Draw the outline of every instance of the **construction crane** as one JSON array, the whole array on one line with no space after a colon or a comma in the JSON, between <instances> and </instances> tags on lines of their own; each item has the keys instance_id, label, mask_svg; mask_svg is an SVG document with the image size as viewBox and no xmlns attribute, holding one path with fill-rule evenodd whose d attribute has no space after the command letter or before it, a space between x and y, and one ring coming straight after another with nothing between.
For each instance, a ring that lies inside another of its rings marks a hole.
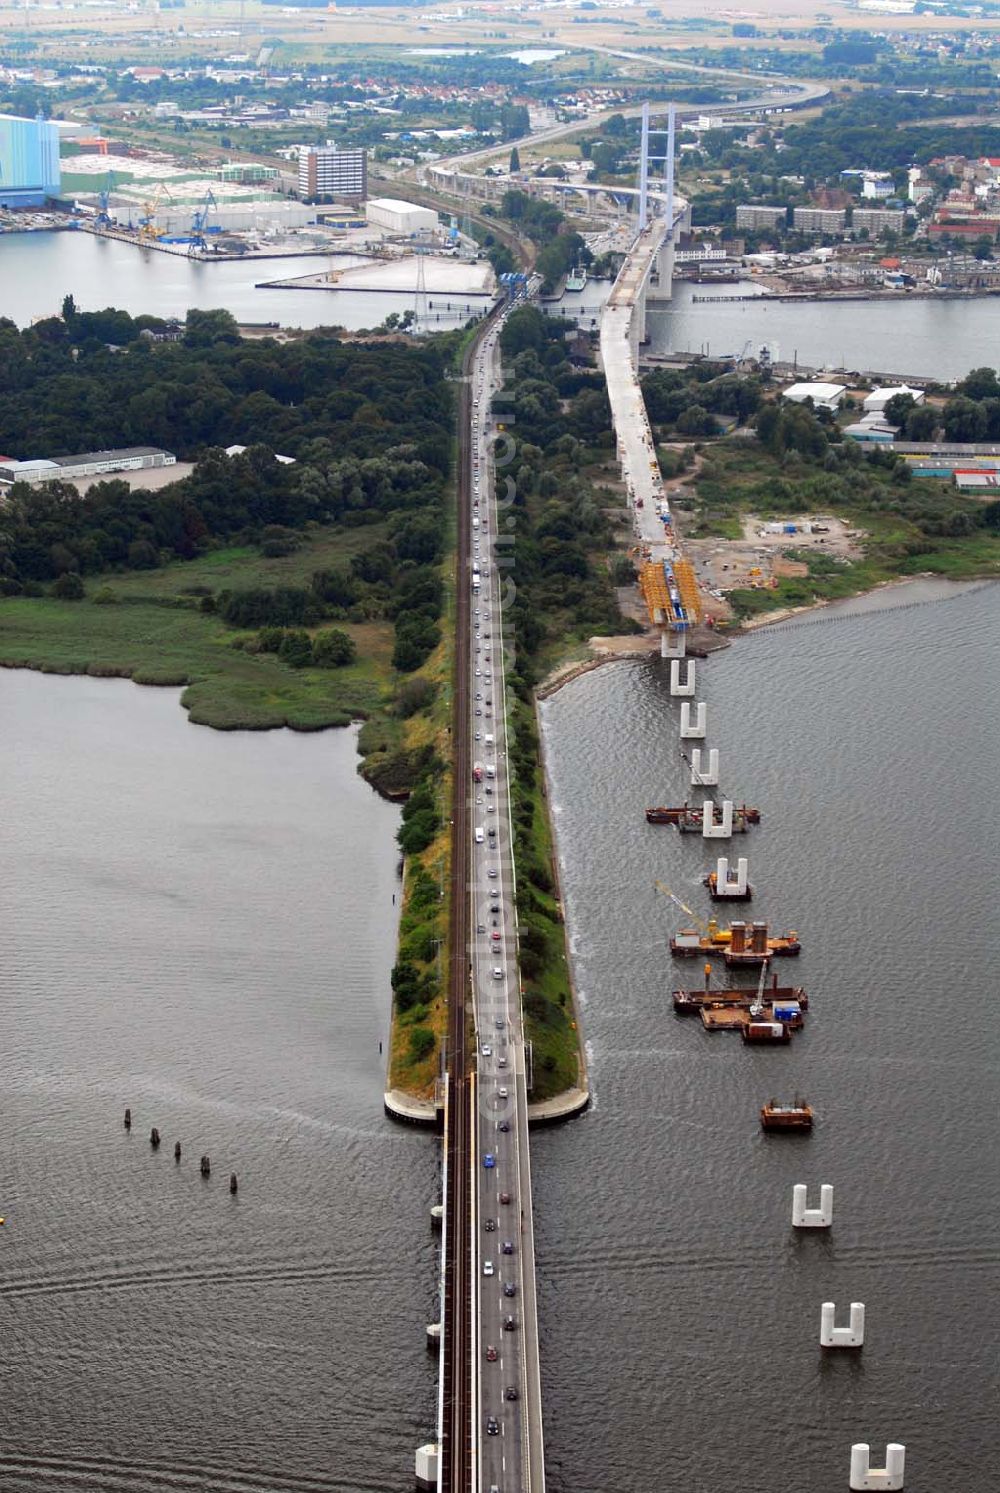
<instances>
[{"instance_id":1,"label":"construction crane","mask_svg":"<svg viewBox=\"0 0 1000 1493\"><path fill-rule=\"evenodd\" d=\"M211 189L208 187L200 207L195 210L192 221L188 252L193 253L197 250L207 248L205 232L210 210L217 207L217 202Z\"/></svg>"},{"instance_id":2,"label":"construction crane","mask_svg":"<svg viewBox=\"0 0 1000 1493\"><path fill-rule=\"evenodd\" d=\"M764 1013L764 989L769 967L769 960L766 956L762 962L760 975L757 989L754 1000L750 1008L750 1014L751 1020L758 1020Z\"/></svg>"},{"instance_id":3,"label":"construction crane","mask_svg":"<svg viewBox=\"0 0 1000 1493\"><path fill-rule=\"evenodd\" d=\"M700 786L707 789L712 788L715 799L721 802L731 797L724 792L721 786L700 783L696 786ZM692 760L682 746L679 750L681 758L689 768L693 770ZM735 798L731 800L735 807Z\"/></svg>"},{"instance_id":4,"label":"construction crane","mask_svg":"<svg viewBox=\"0 0 1000 1493\"><path fill-rule=\"evenodd\" d=\"M143 212L138 221L140 237L151 239L159 237L156 227L156 216L161 200L172 195L165 183L159 182L150 198L143 203Z\"/></svg>"},{"instance_id":5,"label":"construction crane","mask_svg":"<svg viewBox=\"0 0 1000 1493\"><path fill-rule=\"evenodd\" d=\"M115 177L113 172L109 170L103 187L99 193L98 210L95 220L95 227L112 227L112 220L109 213L109 199L115 185Z\"/></svg>"},{"instance_id":6,"label":"construction crane","mask_svg":"<svg viewBox=\"0 0 1000 1493\"><path fill-rule=\"evenodd\" d=\"M703 920L661 881L655 880L655 887L671 900L679 908L690 917L698 929L707 937L714 937L719 934L720 930L717 920L713 917L707 923Z\"/></svg>"}]
</instances>

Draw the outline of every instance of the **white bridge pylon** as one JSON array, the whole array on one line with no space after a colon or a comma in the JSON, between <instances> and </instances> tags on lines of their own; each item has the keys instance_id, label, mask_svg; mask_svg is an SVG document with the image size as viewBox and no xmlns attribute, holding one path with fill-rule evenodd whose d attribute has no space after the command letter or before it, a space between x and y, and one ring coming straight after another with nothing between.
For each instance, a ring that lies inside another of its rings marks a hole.
<instances>
[{"instance_id":1,"label":"white bridge pylon","mask_svg":"<svg viewBox=\"0 0 1000 1493\"><path fill-rule=\"evenodd\" d=\"M717 786L719 781L719 750L714 747L707 752L707 765L702 766L702 750L698 748L692 748L691 755L691 786Z\"/></svg>"},{"instance_id":2,"label":"white bridge pylon","mask_svg":"<svg viewBox=\"0 0 1000 1493\"><path fill-rule=\"evenodd\" d=\"M684 739L704 739L707 732L707 706L705 702L697 702L693 718L691 704L686 700L681 703L680 724L680 736Z\"/></svg>"},{"instance_id":3,"label":"white bridge pylon","mask_svg":"<svg viewBox=\"0 0 1000 1493\"><path fill-rule=\"evenodd\" d=\"M870 1446L864 1442L852 1445L849 1486L853 1493L898 1493L904 1486L905 1446L899 1443L889 1443L886 1448L886 1462L884 1468L871 1468L870 1463Z\"/></svg>"},{"instance_id":4,"label":"white bridge pylon","mask_svg":"<svg viewBox=\"0 0 1000 1493\"><path fill-rule=\"evenodd\" d=\"M722 819L720 824L715 824L715 801L707 798L702 805L702 834L704 839L726 839L731 838L733 830L733 814L734 806L732 800L724 799L721 806Z\"/></svg>"},{"instance_id":5,"label":"white bridge pylon","mask_svg":"<svg viewBox=\"0 0 1000 1493\"><path fill-rule=\"evenodd\" d=\"M670 675L670 692L673 697L693 697L696 690L696 670L695 659L685 659L685 673L683 681L681 675L681 661L677 659L671 660Z\"/></svg>"}]
</instances>

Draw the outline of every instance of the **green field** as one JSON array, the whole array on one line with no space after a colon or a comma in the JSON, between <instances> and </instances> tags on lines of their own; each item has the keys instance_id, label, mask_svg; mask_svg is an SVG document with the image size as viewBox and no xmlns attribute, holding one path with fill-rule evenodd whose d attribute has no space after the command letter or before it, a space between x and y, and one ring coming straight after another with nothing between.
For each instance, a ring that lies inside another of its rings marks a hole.
<instances>
[{"instance_id":1,"label":"green field","mask_svg":"<svg viewBox=\"0 0 1000 1493\"><path fill-rule=\"evenodd\" d=\"M138 683L185 685L181 703L195 723L222 729L268 729L286 726L307 731L341 725L384 708L391 696L393 630L390 622L337 623L357 643L358 661L342 669L292 669L272 655L246 653L232 643L248 635L199 610L202 595L231 587L305 583L313 571L340 563L385 535L382 525L316 535L291 556L268 560L252 549L219 550L194 561L170 565L159 570L89 580L86 599L76 602L17 597L0 601L0 665L29 667L52 672L129 676ZM108 587L116 599L113 604L96 604L93 598Z\"/></svg>"}]
</instances>

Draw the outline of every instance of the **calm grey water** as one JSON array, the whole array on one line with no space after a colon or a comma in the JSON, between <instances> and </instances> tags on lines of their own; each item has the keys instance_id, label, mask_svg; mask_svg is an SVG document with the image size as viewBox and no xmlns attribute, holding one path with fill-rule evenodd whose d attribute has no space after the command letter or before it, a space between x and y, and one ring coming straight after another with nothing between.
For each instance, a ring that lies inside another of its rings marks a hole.
<instances>
[{"instance_id":1,"label":"calm grey water","mask_svg":"<svg viewBox=\"0 0 1000 1493\"><path fill-rule=\"evenodd\" d=\"M544 705L544 730L596 1099L586 1117L533 1142L547 1447L551 1493L653 1493L653 1489L842 1493L853 1440L908 1444L908 1489L993 1493L997 1452L998 1016L995 954L1000 588L874 615L833 612L757 634L698 667L727 790L762 805L765 823L746 841L757 895L751 911L801 932L806 952L788 971L809 988L808 1027L787 1050L755 1051L672 1015L668 992L699 969L671 964L665 942L680 918L652 884L658 876L704 913L702 843L644 823L643 807L684 795L675 716L660 662L608 666L579 680ZM220 735L190 727L172 692L0 671L0 781L3 785L0 1000L0 1479L17 1491L379 1493L410 1488L413 1450L434 1423L435 1376L422 1336L434 1310L435 1248L426 1213L438 1185L436 1141L393 1128L382 1116L380 1057L392 953L395 813L357 779L352 733ZM824 1298L868 1304L865 1352L823 1361L817 1345L819 1305ZM799 1090L819 1109L811 1138L762 1137L756 1115L762 1099ZM837 1188L833 1233L795 1237L789 1227L791 1185L799 1180ZM196 1175L201 1152L212 1154L212 1180ZM155 1156L146 1137L155 1122L165 1139Z\"/></svg>"},{"instance_id":2,"label":"calm grey water","mask_svg":"<svg viewBox=\"0 0 1000 1493\"><path fill-rule=\"evenodd\" d=\"M673 964L665 942L684 918L653 886L659 877L704 916L711 906L698 878L715 862L700 840L644 823L645 805L683 801L686 788L665 664L614 664L578 679L543 706L544 732L596 1103L585 1117L533 1144L550 1493L739 1489L741 1493L842 1493L852 1441L907 1444L907 1489L992 1493L997 1482L998 1181L1000 1010L996 972L1000 748L1000 587L874 615L825 614L752 636L697 667L726 790L762 807L764 823L744 841L757 894L748 911L801 933L804 955L778 968L808 988L808 1027L785 1049L753 1050L671 1012L670 989L700 982L700 964ZM820 1303L865 1301L869 1325L863 1354L820 1355ZM756 1111L765 1099L803 1092L819 1110L811 1137L762 1136ZM833 1232L795 1236L789 1225L792 1185L835 1184Z\"/></svg>"},{"instance_id":3,"label":"calm grey water","mask_svg":"<svg viewBox=\"0 0 1000 1493\"><path fill-rule=\"evenodd\" d=\"M285 326L309 328L336 324L351 330L375 326L389 314L415 309L413 293L264 289L255 287L260 282L318 273L326 264L325 257L304 256L213 264L80 232L59 231L0 235L0 313L24 327L34 319L59 314L63 297L71 292L81 310L93 311L111 305L133 314L184 317L189 308L225 308L242 322L278 322ZM464 307L489 304L481 296L429 294L426 316L432 331L463 324L468 314ZM464 309L449 312L448 303Z\"/></svg>"},{"instance_id":4,"label":"calm grey water","mask_svg":"<svg viewBox=\"0 0 1000 1493\"><path fill-rule=\"evenodd\" d=\"M434 1425L437 1386L424 1328L435 1316L436 1245L427 1214L438 1190L437 1141L393 1126L382 1114L382 1059L393 948L397 813L357 777L354 732L220 734L190 726L174 691L141 690L131 684L0 671L0 772L4 825L0 847L0 1214L0 1485L11 1490L128 1493L409 1489L415 1448ZM197 1174L202 1152L213 1160L210 1181ZM147 1140L154 1123L164 1138L156 1155ZM126 1104L135 1118L131 1135L121 1125ZM227 1191L230 1171L239 1174L238 1198Z\"/></svg>"},{"instance_id":5,"label":"calm grey water","mask_svg":"<svg viewBox=\"0 0 1000 1493\"><path fill-rule=\"evenodd\" d=\"M338 324L352 330L376 325L388 315L413 309L414 296L403 293L320 292L256 288L258 282L315 273L325 260L306 256L285 259L204 263L82 233L0 234L0 313L25 326L34 318L58 314L64 294L72 293L81 309L92 310L113 304L131 313L183 317L190 307L229 309L239 320L305 327ZM737 292L739 287L707 287L678 282L670 306L649 308L650 351L705 351L717 355L739 353L746 343L777 345L781 359L818 367L829 365L957 380L972 367L996 364L1000 342L1000 297L966 301L894 301L833 303L748 302L693 304L692 296ZM588 329L596 326L609 283L592 280L582 292L568 293L558 305L559 312L574 316ZM465 306L482 304L481 297L451 297L464 309L448 312L448 296L429 295L428 329L442 330L466 321Z\"/></svg>"},{"instance_id":6,"label":"calm grey water","mask_svg":"<svg viewBox=\"0 0 1000 1493\"><path fill-rule=\"evenodd\" d=\"M985 297L973 300L915 299L903 296L896 300L794 303L762 299L694 304L693 296L730 296L749 293L751 286L698 286L678 281L670 306L649 306L648 319L651 352L705 352L717 356L740 353L748 341L756 352L761 345L778 346L780 360L820 368L827 366L930 377L951 381L960 379L973 367L997 365L1000 342L1000 297Z\"/></svg>"}]
</instances>

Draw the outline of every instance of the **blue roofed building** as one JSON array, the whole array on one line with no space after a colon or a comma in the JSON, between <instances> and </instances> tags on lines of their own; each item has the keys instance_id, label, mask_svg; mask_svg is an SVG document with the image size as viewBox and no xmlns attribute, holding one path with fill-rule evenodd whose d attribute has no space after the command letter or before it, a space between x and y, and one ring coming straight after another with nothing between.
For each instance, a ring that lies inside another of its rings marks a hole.
<instances>
[{"instance_id":1,"label":"blue roofed building","mask_svg":"<svg viewBox=\"0 0 1000 1493\"><path fill-rule=\"evenodd\" d=\"M40 117L32 119L0 114L0 208L43 207L47 199L60 196L60 132L58 124Z\"/></svg>"}]
</instances>

